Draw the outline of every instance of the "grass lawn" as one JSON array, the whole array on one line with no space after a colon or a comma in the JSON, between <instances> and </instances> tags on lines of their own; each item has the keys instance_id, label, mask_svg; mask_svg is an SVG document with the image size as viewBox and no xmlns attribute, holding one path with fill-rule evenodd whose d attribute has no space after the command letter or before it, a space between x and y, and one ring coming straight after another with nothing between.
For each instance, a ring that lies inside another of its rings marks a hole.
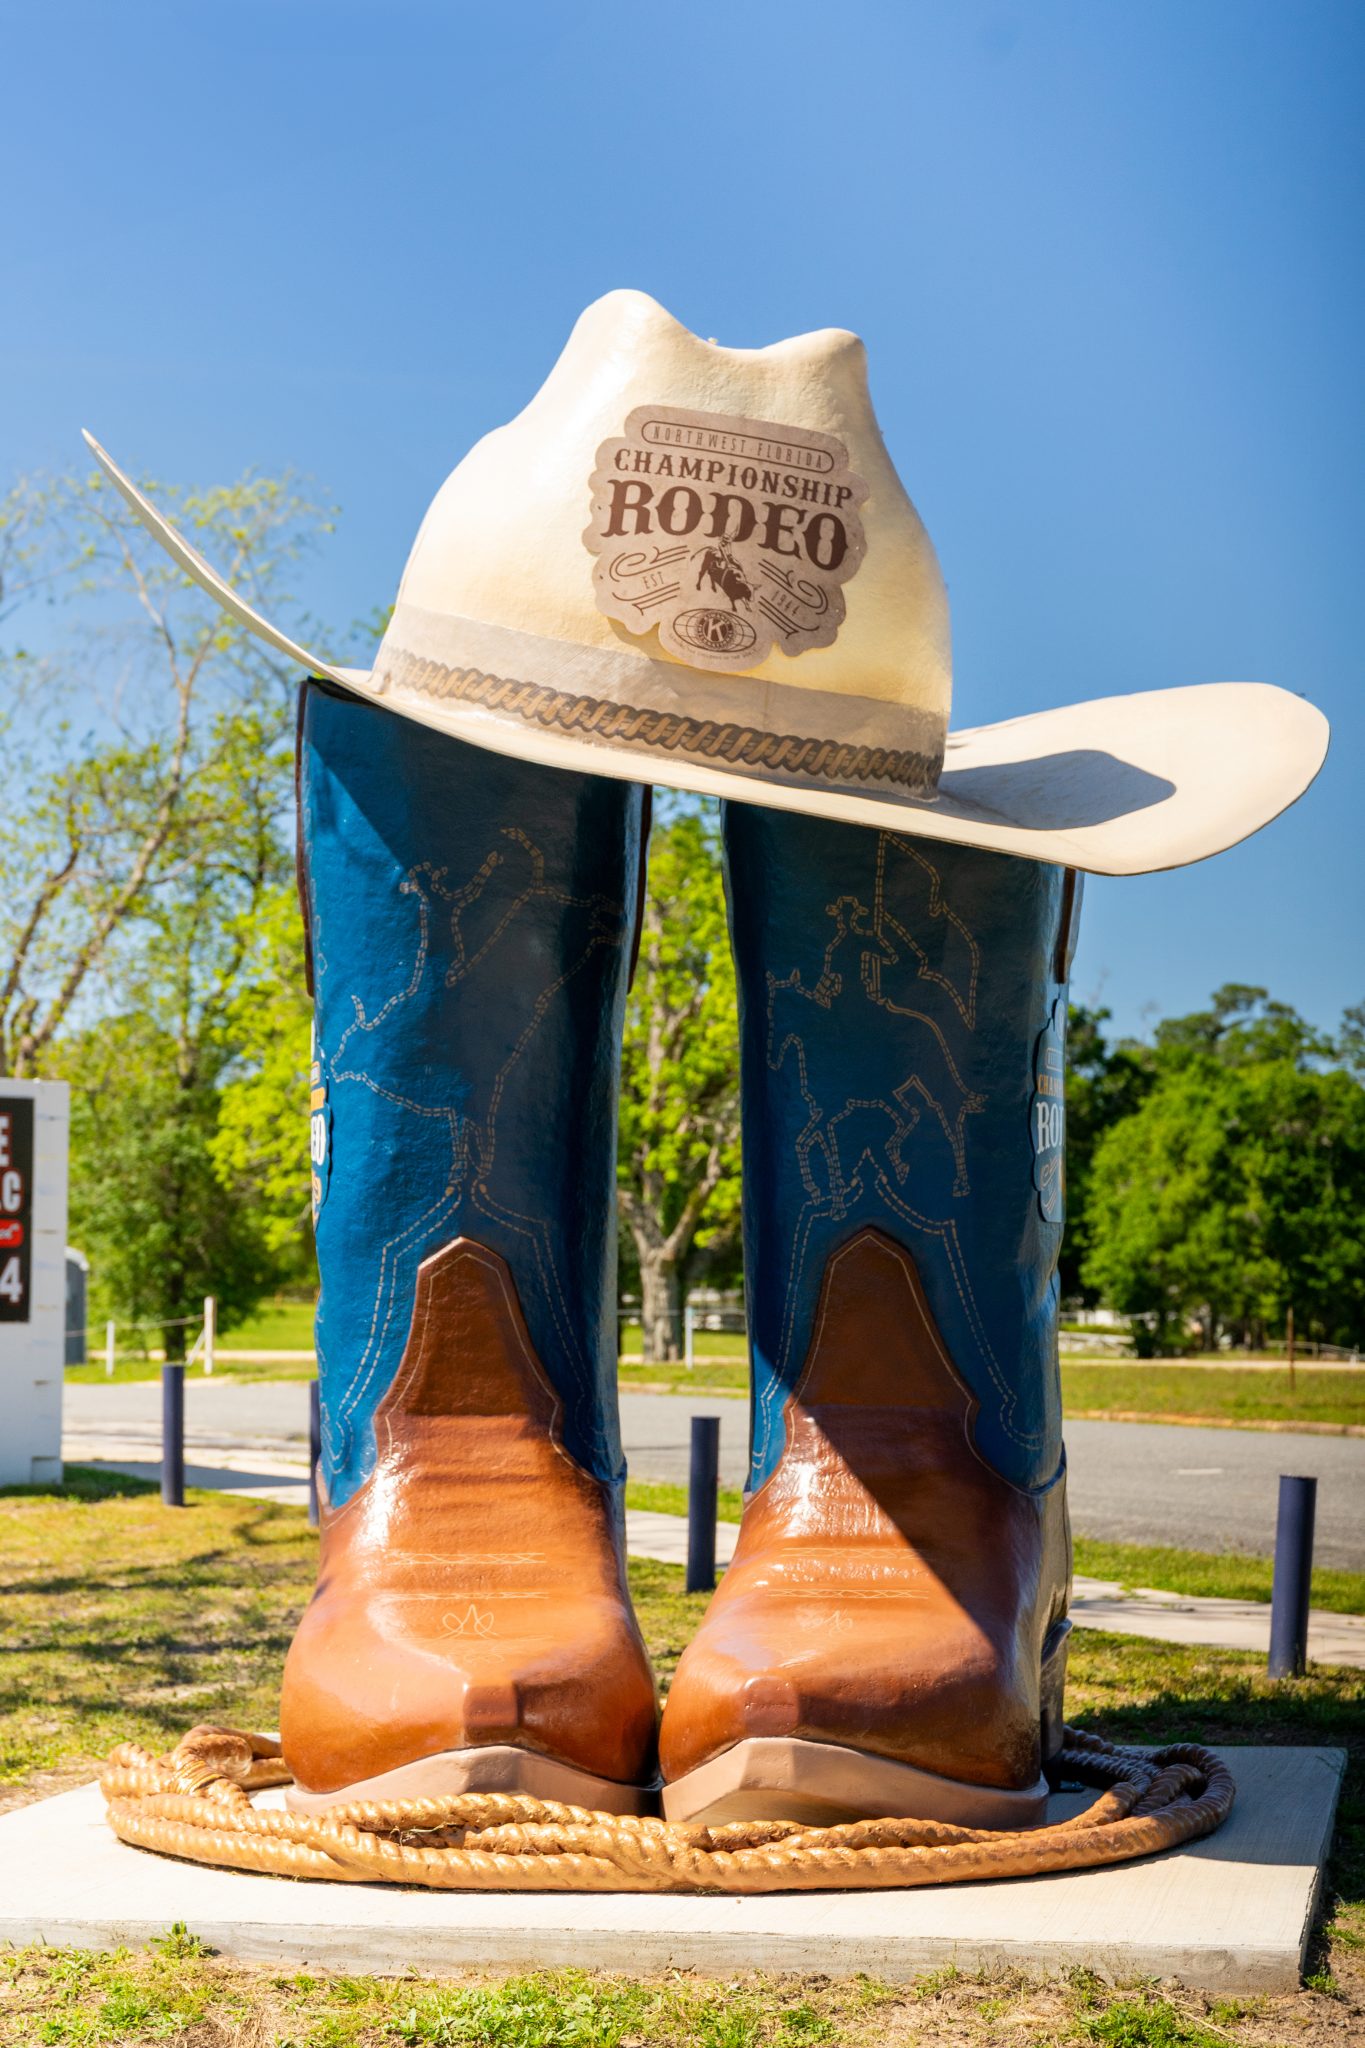
<instances>
[{"instance_id":1,"label":"grass lawn","mask_svg":"<svg viewBox=\"0 0 1365 2048\"><path fill-rule=\"evenodd\" d=\"M222 1358L216 1360L214 1377L269 1382L303 1382L316 1377L316 1368L311 1356L301 1355L294 1359L266 1362ZM158 1379L161 1371L161 1361L136 1355L118 1358L113 1375L107 1375L102 1364L66 1368L66 1382L104 1385ZM192 1378L202 1375L202 1364L198 1360L187 1369Z\"/></svg>"},{"instance_id":2,"label":"grass lawn","mask_svg":"<svg viewBox=\"0 0 1365 2048\"><path fill-rule=\"evenodd\" d=\"M1292 1397L1286 1372L1268 1372L1226 1367L1182 1367L1181 1362L1095 1364L1062 1360L1063 1412L1071 1418L1218 1423L1252 1426L1262 1424L1365 1427L1365 1366L1357 1372L1299 1369ZM647 1386L675 1393L747 1393L748 1367L742 1354L717 1359L702 1353L691 1372L679 1365L623 1364L619 1372L622 1386Z\"/></svg>"},{"instance_id":3,"label":"grass lawn","mask_svg":"<svg viewBox=\"0 0 1365 2048\"><path fill-rule=\"evenodd\" d=\"M621 1388L634 1387L683 1395L698 1393L725 1394L746 1399L749 1387L749 1370L745 1356L712 1357L702 1353L691 1370L680 1364L648 1364L623 1360L617 1370Z\"/></svg>"},{"instance_id":4,"label":"grass lawn","mask_svg":"<svg viewBox=\"0 0 1365 2048\"><path fill-rule=\"evenodd\" d=\"M731 1359L743 1364L747 1361L747 1337L744 1332L697 1329L694 1334L694 1353L696 1357L712 1360ZM628 1321L621 1328L621 1353L627 1357L641 1352L643 1347L643 1333L640 1324Z\"/></svg>"},{"instance_id":5,"label":"grass lawn","mask_svg":"<svg viewBox=\"0 0 1365 2048\"><path fill-rule=\"evenodd\" d=\"M0 2044L175 2042L193 2048L347 2048L347 2044L506 2044L506 2048L768 2048L815 2041L858 2048L926 2041L1112 2044L1116 2048L1210 2048L1216 2043L1350 2043L1365 2022L1365 1674L1317 1668L1306 1679L1272 1687L1254 1656L1159 1645L1085 1631L1072 1654L1071 1718L1126 1741L1336 1742L1353 1753L1333 1872L1329 1919L1310 1989L1287 1999L1229 2002L1138 1987L1117 1992L1080 1977L1061 1984L935 1976L910 1987L742 1978L721 1985L684 1973L643 1981L559 1972L512 1980L382 1981L228 1965L174 1934L150 1951L98 1957L45 1948L0 1959ZM281 1659L313 1578L315 1542L300 1510L197 1493L184 1513L163 1510L150 1488L75 1473L62 1495L19 1492L0 1498L0 1605L7 1623L0 1675L0 1804L87 1779L110 1746L129 1736L163 1748L196 1719L273 1727ZM645 1636L664 1686L704 1609L705 1597L683 1595L678 1568L633 1560L630 1579Z\"/></svg>"},{"instance_id":6,"label":"grass lawn","mask_svg":"<svg viewBox=\"0 0 1365 2048\"><path fill-rule=\"evenodd\" d=\"M230 1350L291 1351L312 1352L314 1308L312 1302L263 1304L247 1321L218 1333L218 1347ZM233 1358L218 1359L215 1371L226 1376L287 1380L311 1378L315 1369L308 1358L264 1365ZM138 1351L122 1348L129 1337L116 1335L116 1366L112 1379L120 1381L154 1378L159 1372L159 1362ZM106 1378L101 1331L91 1330L89 1337L92 1355L86 1365L67 1368L66 1379L79 1382L103 1382ZM149 1328L140 1334L147 1347L160 1349L160 1333ZM199 1336L197 1327L190 1330L190 1344Z\"/></svg>"},{"instance_id":7,"label":"grass lawn","mask_svg":"<svg viewBox=\"0 0 1365 2048\"><path fill-rule=\"evenodd\" d=\"M1365 1366L1357 1372L1299 1369L1292 1397L1286 1373L1229 1368L1183 1368L1178 1361L1149 1364L1125 1361L1111 1365L1062 1360L1063 1413L1072 1418L1219 1423L1249 1426L1262 1424L1365 1427ZM748 1366L742 1354L719 1359L700 1352L695 1366L623 1364L620 1369L621 1386L647 1386L678 1394L699 1393L747 1394Z\"/></svg>"},{"instance_id":8,"label":"grass lawn","mask_svg":"<svg viewBox=\"0 0 1365 2048\"><path fill-rule=\"evenodd\" d=\"M1064 1409L1067 1416L1114 1416L1247 1423L1267 1422L1365 1426L1365 1367L1348 1371L1299 1368L1292 1394L1287 1370L1249 1370L1235 1366L1186 1369L1177 1361L1092 1365L1062 1361Z\"/></svg>"}]
</instances>

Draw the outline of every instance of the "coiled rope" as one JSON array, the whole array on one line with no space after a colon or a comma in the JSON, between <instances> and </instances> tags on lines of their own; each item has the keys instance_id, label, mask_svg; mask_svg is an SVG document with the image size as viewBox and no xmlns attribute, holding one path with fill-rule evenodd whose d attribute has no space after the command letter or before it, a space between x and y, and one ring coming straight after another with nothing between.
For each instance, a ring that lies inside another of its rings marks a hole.
<instances>
[{"instance_id":1,"label":"coiled rope","mask_svg":"<svg viewBox=\"0 0 1365 2048\"><path fill-rule=\"evenodd\" d=\"M442 1799L358 1803L307 1816L253 1806L252 1792L291 1782L276 1741L207 1724L193 1729L168 1756L157 1758L136 1743L114 1751L101 1778L110 1825L124 1842L197 1862L297 1878L395 1883L456 1890L757 1893L819 1889L917 1887L1100 1867L1156 1853L1212 1833L1231 1810L1236 1788L1225 1762L1204 1747L1182 1744L1149 1753L1123 1749L1069 1726L1052 1776L1096 1789L1100 1795L1086 1811L1064 1822L1015 1833L972 1829L919 1820L882 1819L819 1828L783 1821L678 1826L656 1818L622 1817L511 1794L461 1794Z\"/></svg>"}]
</instances>

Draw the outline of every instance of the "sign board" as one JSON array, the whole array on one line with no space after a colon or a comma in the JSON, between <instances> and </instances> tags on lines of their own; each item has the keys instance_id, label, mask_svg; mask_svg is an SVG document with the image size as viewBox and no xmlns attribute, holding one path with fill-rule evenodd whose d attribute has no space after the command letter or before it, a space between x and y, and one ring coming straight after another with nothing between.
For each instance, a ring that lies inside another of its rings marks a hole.
<instances>
[{"instance_id":1,"label":"sign board","mask_svg":"<svg viewBox=\"0 0 1365 2048\"><path fill-rule=\"evenodd\" d=\"M0 1093L0 1323L31 1321L34 1148L34 1099Z\"/></svg>"},{"instance_id":2,"label":"sign board","mask_svg":"<svg viewBox=\"0 0 1365 2048\"><path fill-rule=\"evenodd\" d=\"M69 1092L66 1083L0 1078L0 1416L0 1485L60 1481L66 1310L66 1255Z\"/></svg>"}]
</instances>

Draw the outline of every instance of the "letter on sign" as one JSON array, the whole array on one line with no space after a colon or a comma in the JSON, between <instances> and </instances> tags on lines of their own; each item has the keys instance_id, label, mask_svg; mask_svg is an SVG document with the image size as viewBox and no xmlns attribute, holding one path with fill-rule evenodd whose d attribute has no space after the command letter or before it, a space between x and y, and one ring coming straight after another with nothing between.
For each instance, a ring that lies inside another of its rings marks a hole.
<instances>
[{"instance_id":1,"label":"letter on sign","mask_svg":"<svg viewBox=\"0 0 1365 2048\"><path fill-rule=\"evenodd\" d=\"M34 1145L34 1104L30 1097L0 1097L0 1322L29 1322L31 1314L33 1161Z\"/></svg>"}]
</instances>

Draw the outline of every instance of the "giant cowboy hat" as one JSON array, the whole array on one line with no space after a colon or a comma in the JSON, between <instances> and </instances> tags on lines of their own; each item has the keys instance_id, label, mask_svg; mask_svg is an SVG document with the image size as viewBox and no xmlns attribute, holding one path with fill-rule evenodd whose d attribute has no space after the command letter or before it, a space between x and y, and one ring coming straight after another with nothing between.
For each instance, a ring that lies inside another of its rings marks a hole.
<instances>
[{"instance_id":1,"label":"giant cowboy hat","mask_svg":"<svg viewBox=\"0 0 1365 2048\"><path fill-rule=\"evenodd\" d=\"M519 416L475 445L441 488L418 533L372 670L342 668L295 643L236 594L87 435L109 477L176 561L232 615L299 666L395 712L479 746L527 760L989 848L1100 873L1138 873L1195 862L1243 839L1292 803L1313 780L1327 751L1327 720L1306 701L1266 683L1224 682L1104 698L952 731L948 597L932 544L889 458L870 403L864 346L852 333L828 329L756 350L733 350L696 337L645 294L618 290L587 308L540 392Z\"/></svg>"}]
</instances>

